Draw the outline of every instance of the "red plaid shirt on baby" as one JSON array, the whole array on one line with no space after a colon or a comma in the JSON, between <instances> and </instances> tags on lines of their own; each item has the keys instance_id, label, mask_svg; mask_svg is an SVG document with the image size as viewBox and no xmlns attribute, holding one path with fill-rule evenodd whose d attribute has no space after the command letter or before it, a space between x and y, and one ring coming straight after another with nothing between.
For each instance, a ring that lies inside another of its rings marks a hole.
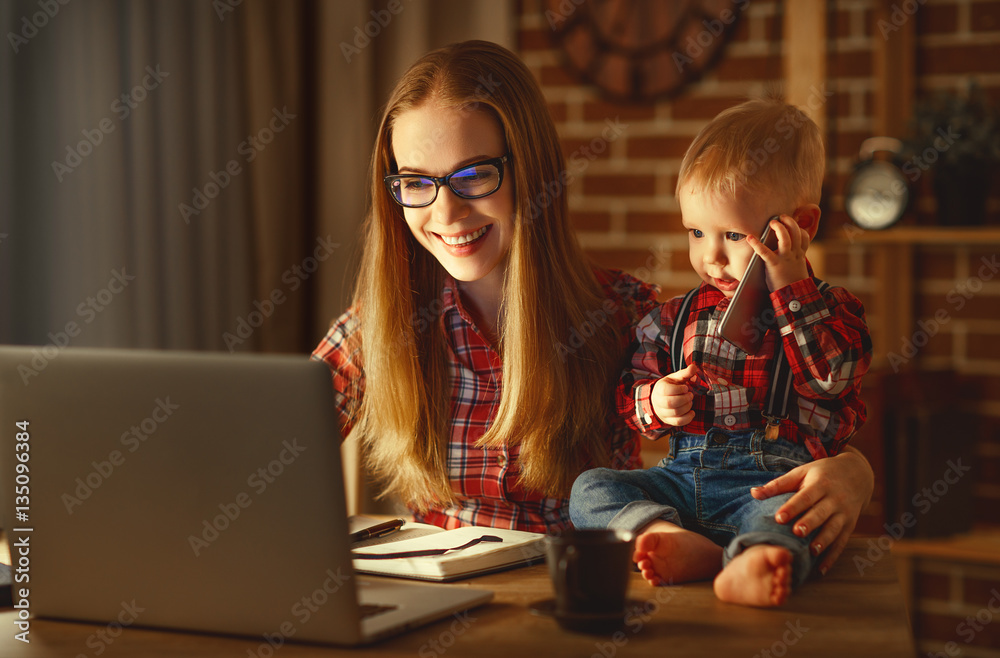
<instances>
[{"instance_id":1,"label":"red plaid shirt on baby","mask_svg":"<svg viewBox=\"0 0 1000 658\"><path fill-rule=\"evenodd\" d=\"M870 364L872 347L861 301L842 287L831 287L821 294L814 279L807 278L773 292L770 297L776 318L776 328L767 330L761 349L752 357L717 335L718 325L730 301L718 289L703 283L695 294L683 335L683 351L686 364L696 364L705 376L694 387L694 419L679 430L702 435L714 426L728 430L745 430L763 426L760 415L768 393L777 349L783 349L791 369L793 391L786 418L780 422L779 438L806 446L815 459L838 454L866 419L866 407L859 394L861 378ZM622 375L616 396L618 410L629 425L654 440L673 430L653 413L650 397L654 383L671 371L669 339L683 299L679 296L653 310L636 326L630 367Z\"/></svg>"}]
</instances>

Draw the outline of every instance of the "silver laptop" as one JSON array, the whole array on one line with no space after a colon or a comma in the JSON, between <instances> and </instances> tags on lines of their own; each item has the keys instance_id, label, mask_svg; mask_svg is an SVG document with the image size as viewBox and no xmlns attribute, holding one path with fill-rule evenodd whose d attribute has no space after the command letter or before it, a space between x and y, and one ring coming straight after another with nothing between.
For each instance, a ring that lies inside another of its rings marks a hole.
<instances>
[{"instance_id":1,"label":"silver laptop","mask_svg":"<svg viewBox=\"0 0 1000 658\"><path fill-rule=\"evenodd\" d=\"M19 542L30 545L30 611L33 616L254 636L265 643L304 641L351 645L373 641L491 600L492 591L355 576L351 563L338 430L328 367L303 357L119 350L0 347L0 515L17 563ZM17 483L27 486L25 498L15 499Z\"/></svg>"}]
</instances>

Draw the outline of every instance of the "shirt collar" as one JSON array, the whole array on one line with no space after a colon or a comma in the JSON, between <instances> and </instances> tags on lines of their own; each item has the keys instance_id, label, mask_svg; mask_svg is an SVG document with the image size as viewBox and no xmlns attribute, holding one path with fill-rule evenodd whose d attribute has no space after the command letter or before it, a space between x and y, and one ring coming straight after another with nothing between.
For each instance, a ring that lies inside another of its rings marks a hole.
<instances>
[{"instance_id":1,"label":"shirt collar","mask_svg":"<svg viewBox=\"0 0 1000 658\"><path fill-rule=\"evenodd\" d=\"M457 282L450 274L446 274L442 291L442 301L444 305L444 311L455 310L465 322L475 327L475 323L472 318L462 304Z\"/></svg>"}]
</instances>

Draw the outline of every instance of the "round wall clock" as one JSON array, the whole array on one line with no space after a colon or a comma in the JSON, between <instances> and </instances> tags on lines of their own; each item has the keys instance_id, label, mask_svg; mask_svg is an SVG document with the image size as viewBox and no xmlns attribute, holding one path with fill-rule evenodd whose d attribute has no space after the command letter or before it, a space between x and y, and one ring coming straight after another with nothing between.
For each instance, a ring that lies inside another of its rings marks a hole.
<instances>
[{"instance_id":1,"label":"round wall clock","mask_svg":"<svg viewBox=\"0 0 1000 658\"><path fill-rule=\"evenodd\" d=\"M673 97L688 83L698 79L715 64L733 34L746 3L732 0L545 0L545 17L558 47L563 51L567 66L586 82L595 85L608 97L618 101L641 102Z\"/></svg>"}]
</instances>

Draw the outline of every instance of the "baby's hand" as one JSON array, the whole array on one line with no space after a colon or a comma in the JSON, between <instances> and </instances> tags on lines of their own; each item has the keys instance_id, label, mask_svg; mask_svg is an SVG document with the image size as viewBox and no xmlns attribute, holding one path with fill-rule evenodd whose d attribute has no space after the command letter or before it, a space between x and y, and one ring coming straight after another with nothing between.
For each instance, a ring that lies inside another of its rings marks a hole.
<instances>
[{"instance_id":1,"label":"baby's hand","mask_svg":"<svg viewBox=\"0 0 1000 658\"><path fill-rule=\"evenodd\" d=\"M651 395L651 402L654 412L661 421L672 426L682 426L694 420L693 401L694 395L689 385L697 378L697 373L694 365L690 365L685 368L662 378L655 383Z\"/></svg>"},{"instance_id":2,"label":"baby's hand","mask_svg":"<svg viewBox=\"0 0 1000 658\"><path fill-rule=\"evenodd\" d=\"M788 215L780 215L780 221L770 221L771 230L776 233L778 240L777 250L773 251L765 246L756 236L747 236L749 244L765 263L769 289L773 292L802 279L808 278L808 271L806 263L806 251L810 243L810 236L808 231L800 227L794 218Z\"/></svg>"}]
</instances>

